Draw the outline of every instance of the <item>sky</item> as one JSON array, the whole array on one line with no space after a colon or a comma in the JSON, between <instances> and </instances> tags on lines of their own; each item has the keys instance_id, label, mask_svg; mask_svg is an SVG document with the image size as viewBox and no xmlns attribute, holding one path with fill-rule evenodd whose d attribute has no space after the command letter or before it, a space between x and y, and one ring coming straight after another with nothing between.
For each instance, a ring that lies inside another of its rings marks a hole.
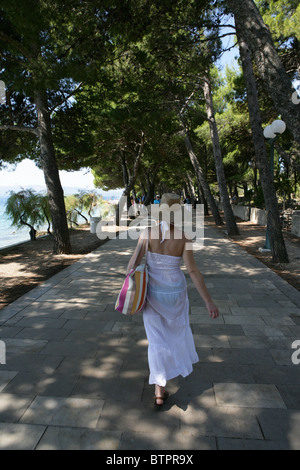
<instances>
[{"instance_id":1,"label":"sky","mask_svg":"<svg viewBox=\"0 0 300 470\"><path fill-rule=\"evenodd\" d=\"M38 168L33 161L26 159L17 165L14 171L8 169L0 171L0 188L4 186L9 186L13 187L18 186L24 187L41 186L45 186L45 183L43 171ZM73 172L59 171L61 183L63 187L76 187L84 189L91 189L94 187L93 182L93 177L90 171L86 170Z\"/></svg>"}]
</instances>

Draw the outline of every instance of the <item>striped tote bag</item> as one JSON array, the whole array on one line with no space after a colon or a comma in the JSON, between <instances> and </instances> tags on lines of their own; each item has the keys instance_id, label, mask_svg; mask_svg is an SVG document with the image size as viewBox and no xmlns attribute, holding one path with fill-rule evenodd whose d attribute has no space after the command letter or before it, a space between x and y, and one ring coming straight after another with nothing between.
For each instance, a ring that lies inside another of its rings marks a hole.
<instances>
[{"instance_id":1,"label":"striped tote bag","mask_svg":"<svg viewBox=\"0 0 300 470\"><path fill-rule=\"evenodd\" d=\"M148 272L146 262L147 260L148 244L147 242L146 249L146 259L144 265L139 265L128 273L123 284L119 294L115 305L115 309L121 313L127 315L132 315L137 313L142 312L145 306L147 294Z\"/></svg>"}]
</instances>

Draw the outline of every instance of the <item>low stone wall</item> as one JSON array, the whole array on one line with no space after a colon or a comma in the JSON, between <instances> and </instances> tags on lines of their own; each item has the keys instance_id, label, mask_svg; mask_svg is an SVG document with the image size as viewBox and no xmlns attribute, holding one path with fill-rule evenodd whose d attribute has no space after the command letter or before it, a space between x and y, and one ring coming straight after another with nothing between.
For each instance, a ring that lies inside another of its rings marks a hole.
<instances>
[{"instance_id":1,"label":"low stone wall","mask_svg":"<svg viewBox=\"0 0 300 470\"><path fill-rule=\"evenodd\" d=\"M262 209L255 208L251 208L250 213L250 221L258 225L260 225L264 226L267 224L266 219L267 221L266 212L266 211Z\"/></svg>"},{"instance_id":2,"label":"low stone wall","mask_svg":"<svg viewBox=\"0 0 300 470\"><path fill-rule=\"evenodd\" d=\"M255 224L262 226L266 226L267 222L266 211L262 209L245 206L234 204L231 205L234 215L242 220L246 221L250 221ZM292 233L300 238L300 211L294 211L292 218L292 222L291 233ZM221 202L217 201L218 210L222 210L222 206Z\"/></svg>"},{"instance_id":3,"label":"low stone wall","mask_svg":"<svg viewBox=\"0 0 300 470\"><path fill-rule=\"evenodd\" d=\"M237 205L233 204L231 205L233 212L233 214L241 219L245 221L249 221L250 219L250 210L251 208L247 206Z\"/></svg>"},{"instance_id":4,"label":"low stone wall","mask_svg":"<svg viewBox=\"0 0 300 470\"><path fill-rule=\"evenodd\" d=\"M292 222L291 233L297 236L298 237L300 237L300 211L295 211L295 212L292 217Z\"/></svg>"},{"instance_id":5,"label":"low stone wall","mask_svg":"<svg viewBox=\"0 0 300 470\"><path fill-rule=\"evenodd\" d=\"M235 216L240 218L240 219L245 221L249 221L249 220L256 224L261 225L266 225L266 214L264 210L256 208L253 208L249 206L244 206L235 204L231 204L232 209ZM217 202L217 206L219 210L222 210L222 203L218 201Z\"/></svg>"}]
</instances>

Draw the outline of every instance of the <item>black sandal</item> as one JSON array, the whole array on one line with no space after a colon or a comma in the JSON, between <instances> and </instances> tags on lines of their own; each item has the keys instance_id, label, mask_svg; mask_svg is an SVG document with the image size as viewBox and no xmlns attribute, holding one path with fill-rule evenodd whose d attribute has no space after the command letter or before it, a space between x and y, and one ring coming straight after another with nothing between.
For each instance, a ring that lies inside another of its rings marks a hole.
<instances>
[{"instance_id":1,"label":"black sandal","mask_svg":"<svg viewBox=\"0 0 300 470\"><path fill-rule=\"evenodd\" d=\"M163 406L164 403L167 398L168 398L169 394L165 389L162 397L158 396L154 396L154 404L156 407L160 407ZM157 401L158 400L162 400L162 403L158 404Z\"/></svg>"}]
</instances>

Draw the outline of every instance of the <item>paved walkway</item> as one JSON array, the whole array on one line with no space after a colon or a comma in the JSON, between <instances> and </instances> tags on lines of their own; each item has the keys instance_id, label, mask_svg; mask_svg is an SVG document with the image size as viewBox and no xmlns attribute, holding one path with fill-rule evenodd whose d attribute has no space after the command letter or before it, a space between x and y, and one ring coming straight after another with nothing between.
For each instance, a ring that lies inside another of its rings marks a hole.
<instances>
[{"instance_id":1,"label":"paved walkway","mask_svg":"<svg viewBox=\"0 0 300 470\"><path fill-rule=\"evenodd\" d=\"M300 337L300 293L237 245L222 237L216 228L205 228L205 248L196 247L195 256L213 296L220 309L220 317L216 320L210 319L192 283L188 278L191 312L190 319L200 361L187 379L177 378L169 383L170 398L162 411L155 411L153 405L153 389L148 384L147 345L141 316L127 318L114 311L114 302L135 242L131 240L111 240L97 250L53 277L0 312L0 338L6 346L6 365L0 365L0 449L148 449L152 450L241 449L300 449L300 365L292 364L292 353L296 359L300 356L290 345Z\"/></svg>"}]
</instances>

